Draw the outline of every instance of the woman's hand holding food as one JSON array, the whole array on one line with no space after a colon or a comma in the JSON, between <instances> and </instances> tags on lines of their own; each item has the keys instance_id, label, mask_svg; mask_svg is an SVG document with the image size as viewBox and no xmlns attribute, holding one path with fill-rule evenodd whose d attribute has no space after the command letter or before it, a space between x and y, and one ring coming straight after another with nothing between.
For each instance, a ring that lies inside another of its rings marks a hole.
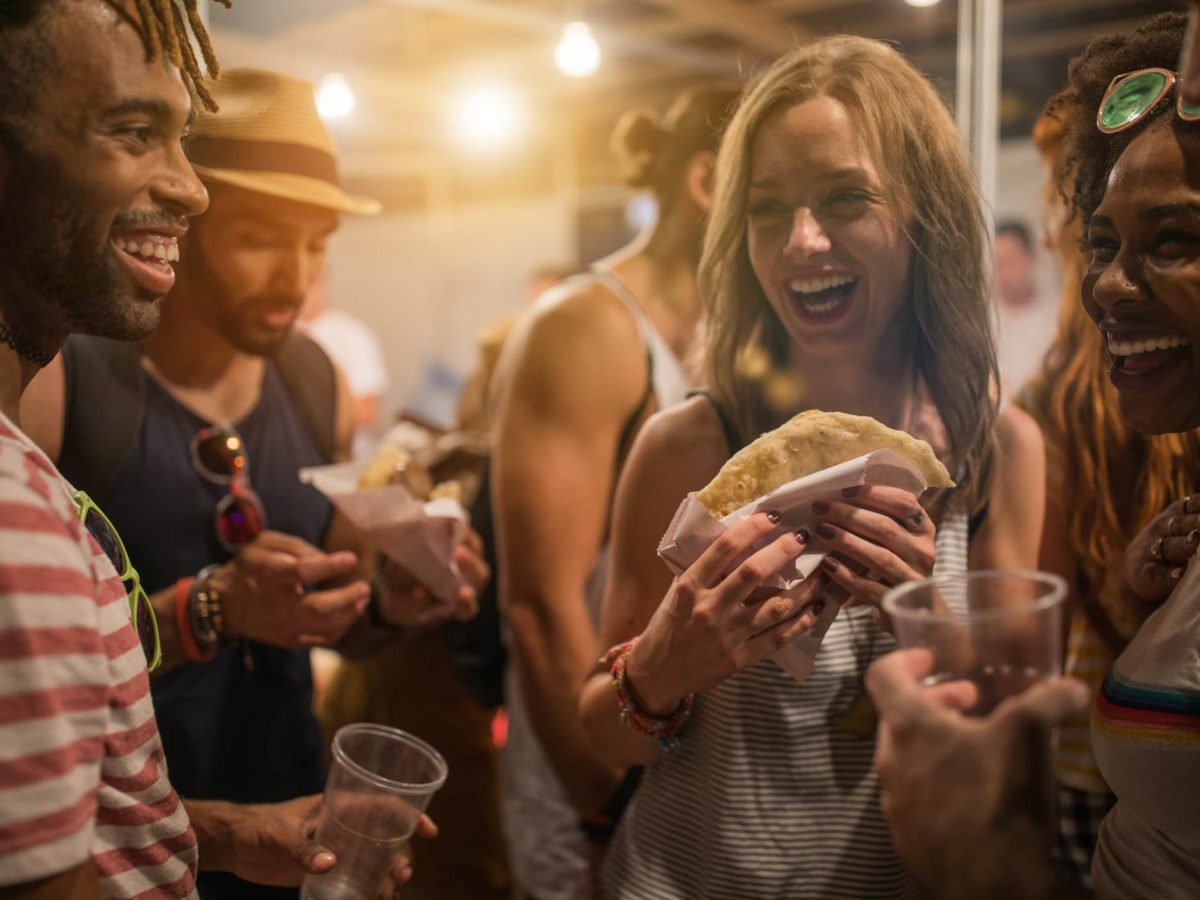
<instances>
[{"instance_id":1,"label":"woman's hand holding food","mask_svg":"<svg viewBox=\"0 0 1200 900\"><path fill-rule=\"evenodd\" d=\"M689 695L712 687L789 643L811 628L824 604L819 598L826 585L823 577L810 577L793 590L759 599L755 589L805 550L808 536L788 531L735 566L734 562L778 526L778 513L760 513L732 526L677 578L629 655L626 667L627 678L643 708L653 715L668 715Z\"/></svg>"},{"instance_id":2,"label":"woman's hand holding food","mask_svg":"<svg viewBox=\"0 0 1200 900\"><path fill-rule=\"evenodd\" d=\"M1150 602L1162 601L1168 596L1182 577L1188 562L1200 546L1200 493L1173 503L1143 529L1128 547L1124 559L1124 582L1131 592L1143 600Z\"/></svg>"},{"instance_id":3,"label":"woman's hand holding food","mask_svg":"<svg viewBox=\"0 0 1200 900\"><path fill-rule=\"evenodd\" d=\"M832 553L822 562L822 569L831 582L848 592L850 603L866 604L878 608L883 595L888 589L904 582L925 578L932 574L936 556L935 543L936 528L914 494L899 488L875 484L843 489L844 502L814 502L812 509L818 520L814 537Z\"/></svg>"}]
</instances>

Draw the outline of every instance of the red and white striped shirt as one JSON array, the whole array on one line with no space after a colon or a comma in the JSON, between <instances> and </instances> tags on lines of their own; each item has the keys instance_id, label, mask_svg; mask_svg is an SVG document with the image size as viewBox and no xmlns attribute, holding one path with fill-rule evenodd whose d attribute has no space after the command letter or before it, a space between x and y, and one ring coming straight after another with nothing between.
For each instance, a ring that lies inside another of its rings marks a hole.
<instances>
[{"instance_id":1,"label":"red and white striped shirt","mask_svg":"<svg viewBox=\"0 0 1200 900\"><path fill-rule=\"evenodd\" d=\"M152 705L144 654L130 621L126 590L103 552L79 522L71 488L52 464L8 418L0 414L0 886L24 883L59 873L94 859L104 898L194 898L197 843L181 800L171 787Z\"/></svg>"}]
</instances>

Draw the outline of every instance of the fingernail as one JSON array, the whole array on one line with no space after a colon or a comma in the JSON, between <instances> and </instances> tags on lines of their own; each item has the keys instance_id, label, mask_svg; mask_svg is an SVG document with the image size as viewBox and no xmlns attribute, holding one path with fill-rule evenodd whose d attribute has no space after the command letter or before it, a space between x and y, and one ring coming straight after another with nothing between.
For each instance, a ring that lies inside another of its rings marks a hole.
<instances>
[{"instance_id":1,"label":"fingernail","mask_svg":"<svg viewBox=\"0 0 1200 900\"><path fill-rule=\"evenodd\" d=\"M835 537L836 533L832 527L826 523L821 523L817 525L816 531L819 536L826 539L831 539Z\"/></svg>"},{"instance_id":2,"label":"fingernail","mask_svg":"<svg viewBox=\"0 0 1200 900\"><path fill-rule=\"evenodd\" d=\"M813 614L814 618L819 617L822 613L825 607L825 600L819 600L811 605L810 609Z\"/></svg>"},{"instance_id":3,"label":"fingernail","mask_svg":"<svg viewBox=\"0 0 1200 900\"><path fill-rule=\"evenodd\" d=\"M821 565L826 571L835 572L839 568L840 564L833 556L827 556L822 560Z\"/></svg>"},{"instance_id":4,"label":"fingernail","mask_svg":"<svg viewBox=\"0 0 1200 900\"><path fill-rule=\"evenodd\" d=\"M848 498L852 498L856 496L859 492L859 486L852 486L842 489L842 495Z\"/></svg>"},{"instance_id":5,"label":"fingernail","mask_svg":"<svg viewBox=\"0 0 1200 900\"><path fill-rule=\"evenodd\" d=\"M316 867L326 868L331 867L336 863L336 858L333 853L326 851L320 851L313 859L313 865Z\"/></svg>"},{"instance_id":6,"label":"fingernail","mask_svg":"<svg viewBox=\"0 0 1200 900\"><path fill-rule=\"evenodd\" d=\"M768 519L772 524L776 524L780 521L781 517L780 513L776 511L768 511L766 514Z\"/></svg>"},{"instance_id":7,"label":"fingernail","mask_svg":"<svg viewBox=\"0 0 1200 900\"><path fill-rule=\"evenodd\" d=\"M1175 568L1169 573L1169 577L1173 580L1180 580L1183 576L1186 571L1182 568Z\"/></svg>"},{"instance_id":8,"label":"fingernail","mask_svg":"<svg viewBox=\"0 0 1200 900\"><path fill-rule=\"evenodd\" d=\"M812 505L812 510L819 515L822 515L828 512L829 508L829 504L824 501L815 501Z\"/></svg>"},{"instance_id":9,"label":"fingernail","mask_svg":"<svg viewBox=\"0 0 1200 900\"><path fill-rule=\"evenodd\" d=\"M1193 529L1187 536L1187 543L1195 543L1200 542L1200 529Z\"/></svg>"},{"instance_id":10,"label":"fingernail","mask_svg":"<svg viewBox=\"0 0 1200 900\"><path fill-rule=\"evenodd\" d=\"M799 543L806 544L810 541L811 537L810 533L805 529L802 528L794 532L794 536Z\"/></svg>"}]
</instances>

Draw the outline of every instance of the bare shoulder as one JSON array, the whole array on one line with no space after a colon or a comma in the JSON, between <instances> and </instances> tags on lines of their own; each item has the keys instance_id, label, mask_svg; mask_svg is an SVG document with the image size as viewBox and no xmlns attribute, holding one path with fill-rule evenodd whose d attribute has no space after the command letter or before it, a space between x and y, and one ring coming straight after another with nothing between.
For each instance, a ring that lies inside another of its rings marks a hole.
<instances>
[{"instance_id":1,"label":"bare shoulder","mask_svg":"<svg viewBox=\"0 0 1200 900\"><path fill-rule=\"evenodd\" d=\"M1012 466L1020 468L1031 459L1044 457L1044 439L1041 429L1034 418L1029 413L1009 403L1000 413L996 421L996 433L997 447L1000 452L999 464L1005 471Z\"/></svg>"},{"instance_id":2,"label":"bare shoulder","mask_svg":"<svg viewBox=\"0 0 1200 900\"><path fill-rule=\"evenodd\" d=\"M567 285L547 293L521 317L502 351L496 374L499 397L516 395L527 402L557 406L560 400L576 407L591 405L601 412L609 410L623 417L645 390L647 371L643 342L637 324L620 300L598 285Z\"/></svg>"},{"instance_id":3,"label":"bare shoulder","mask_svg":"<svg viewBox=\"0 0 1200 900\"><path fill-rule=\"evenodd\" d=\"M677 494L676 501L689 491L701 489L718 472L730 454L721 424L710 401L702 396L695 396L682 403L653 415L638 433L626 467L647 486L660 485Z\"/></svg>"}]
</instances>

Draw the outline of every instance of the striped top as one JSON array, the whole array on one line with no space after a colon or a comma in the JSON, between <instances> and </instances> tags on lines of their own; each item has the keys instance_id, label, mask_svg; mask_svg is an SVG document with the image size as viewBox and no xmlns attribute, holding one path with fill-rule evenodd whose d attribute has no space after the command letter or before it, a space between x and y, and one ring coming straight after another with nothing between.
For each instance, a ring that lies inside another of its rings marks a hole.
<instances>
[{"instance_id":1,"label":"striped top","mask_svg":"<svg viewBox=\"0 0 1200 900\"><path fill-rule=\"evenodd\" d=\"M0 885L20 884L66 871L92 858L100 875L103 898L174 898L195 896L196 839L182 804L169 783L150 697L144 654L130 622L126 591L106 557L79 522L70 486L9 419L0 414Z\"/></svg>"},{"instance_id":2,"label":"striped top","mask_svg":"<svg viewBox=\"0 0 1200 900\"><path fill-rule=\"evenodd\" d=\"M681 748L646 768L638 791L620 824L601 873L599 896L603 900L649 900L786 898L891 898L921 895L895 852L880 808L878 784L873 770L874 737L854 728L847 716L864 701L863 678L871 661L896 648L892 637L876 628L869 607L842 610L826 634L811 674L799 683L767 659L696 696ZM968 519L964 512L949 512L937 536L937 573L967 570Z\"/></svg>"},{"instance_id":3,"label":"striped top","mask_svg":"<svg viewBox=\"0 0 1200 900\"><path fill-rule=\"evenodd\" d=\"M1197 555L1169 599L1149 617L1106 676L1093 713L1092 730L1094 752L1102 772L1119 800L1102 824L1092 874L1097 897L1168 900L1200 897L1200 559Z\"/></svg>"}]
</instances>

